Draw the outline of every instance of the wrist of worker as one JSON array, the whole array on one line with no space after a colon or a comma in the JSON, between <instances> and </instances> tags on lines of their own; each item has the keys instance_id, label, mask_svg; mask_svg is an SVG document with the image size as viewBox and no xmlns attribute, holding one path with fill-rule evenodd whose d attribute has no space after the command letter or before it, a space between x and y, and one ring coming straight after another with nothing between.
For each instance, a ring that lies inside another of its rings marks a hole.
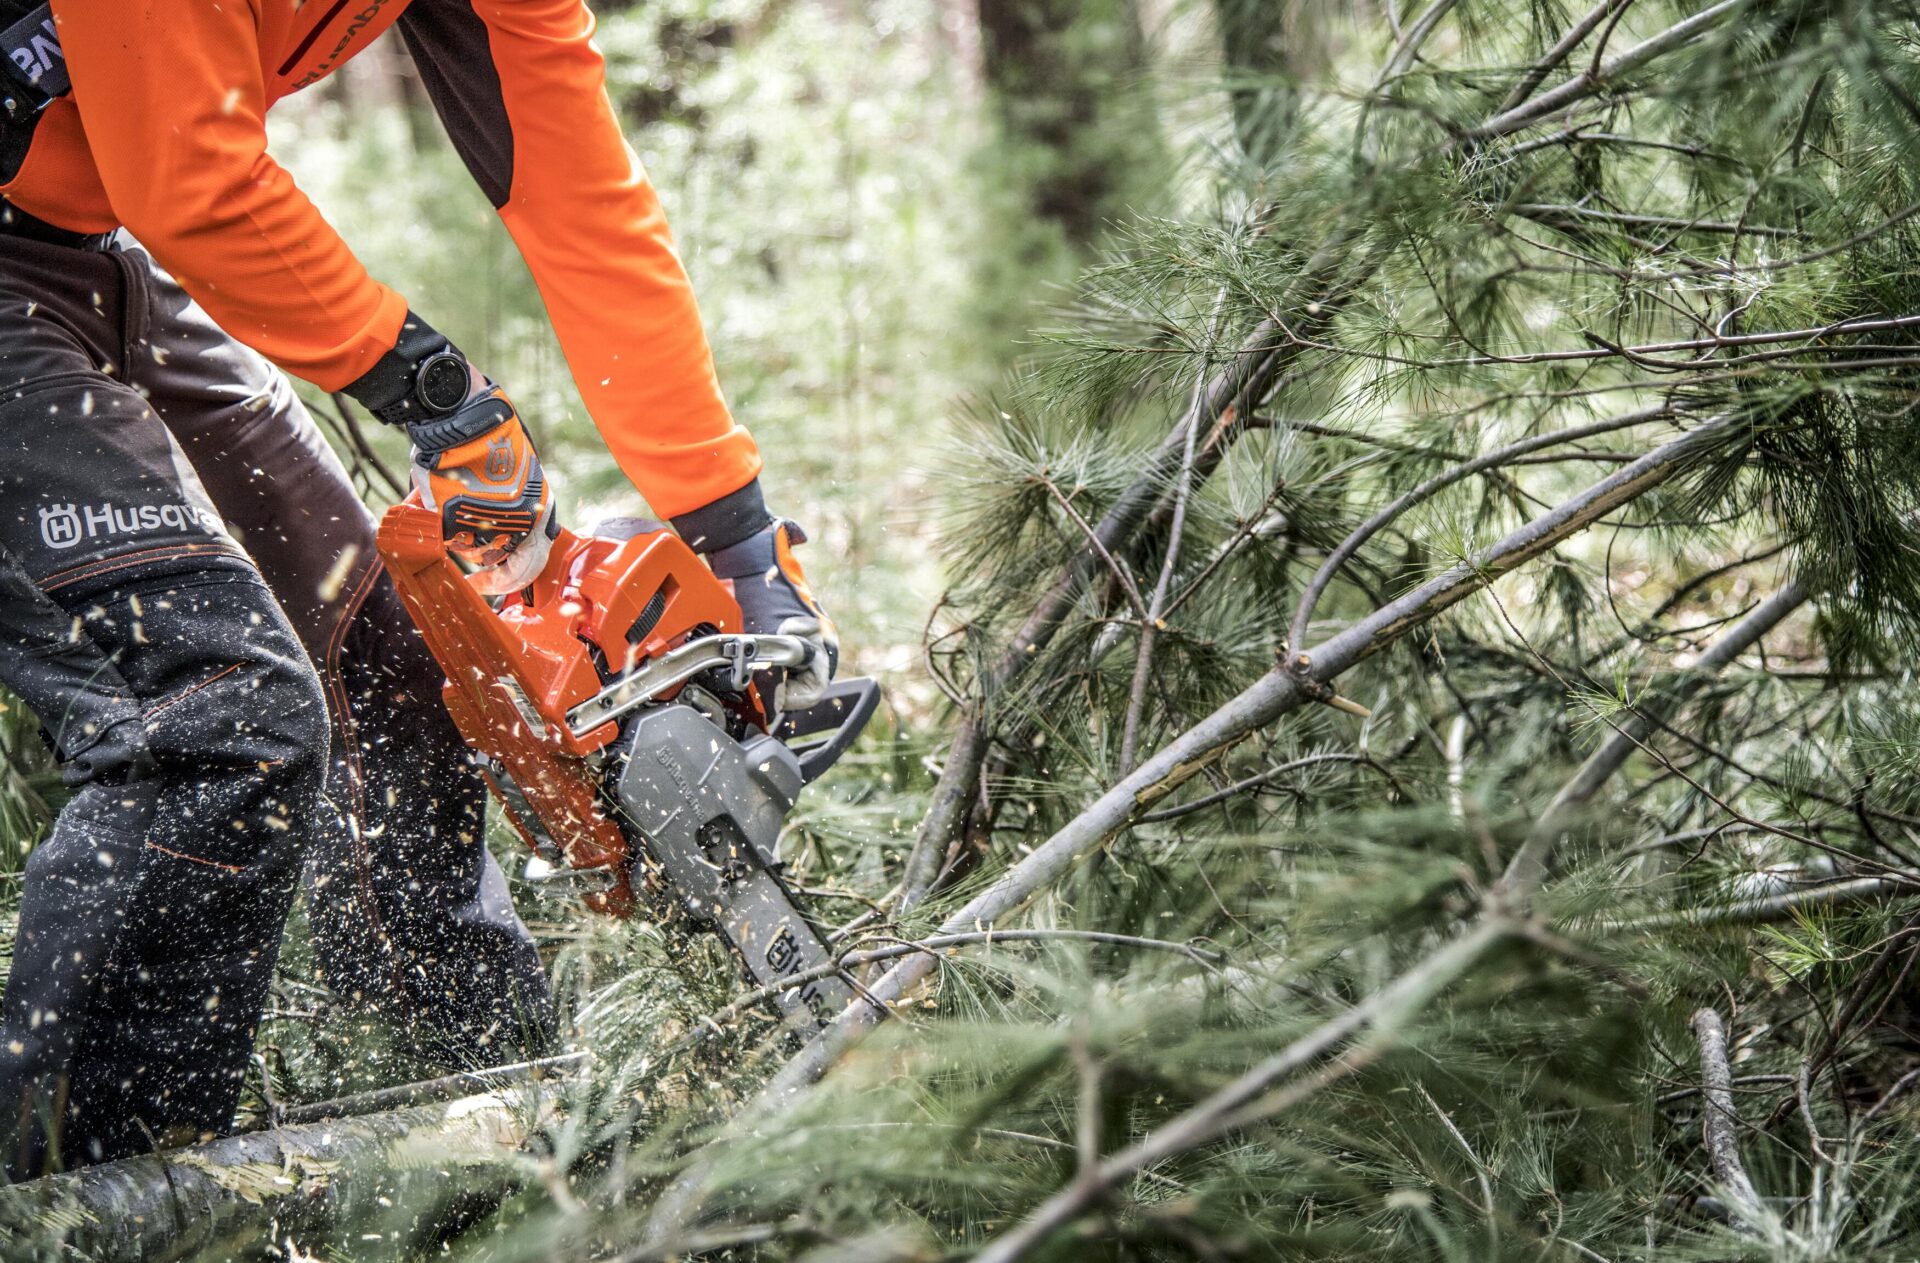
<instances>
[{"instance_id":1,"label":"wrist of worker","mask_svg":"<svg viewBox=\"0 0 1920 1263\"><path fill-rule=\"evenodd\" d=\"M380 421L405 428L421 452L440 451L470 440L512 415L511 406L501 399L499 410L470 408L491 387L484 375L471 368L450 341L410 310L392 349L344 390ZM774 523L757 479L699 508L671 517L671 526L691 548L704 555L728 548L768 528ZM464 395L448 413L447 402L462 383L455 365L466 372ZM436 404L436 391L446 392Z\"/></svg>"},{"instance_id":2,"label":"wrist of worker","mask_svg":"<svg viewBox=\"0 0 1920 1263\"><path fill-rule=\"evenodd\" d=\"M758 477L744 486L699 508L670 518L670 524L685 543L697 553L706 557L731 547L769 528L776 521L767 508Z\"/></svg>"},{"instance_id":3,"label":"wrist of worker","mask_svg":"<svg viewBox=\"0 0 1920 1263\"><path fill-rule=\"evenodd\" d=\"M343 390L381 422L408 430L421 448L452 446L478 434L440 433L435 429L485 394L492 385L443 334L409 311L395 343L369 370Z\"/></svg>"}]
</instances>

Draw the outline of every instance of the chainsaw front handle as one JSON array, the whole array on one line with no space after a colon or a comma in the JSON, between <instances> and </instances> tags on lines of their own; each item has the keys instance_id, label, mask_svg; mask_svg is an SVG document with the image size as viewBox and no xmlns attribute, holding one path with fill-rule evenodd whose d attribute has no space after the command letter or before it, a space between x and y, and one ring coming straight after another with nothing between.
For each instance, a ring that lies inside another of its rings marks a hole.
<instances>
[{"instance_id":1,"label":"chainsaw front handle","mask_svg":"<svg viewBox=\"0 0 1920 1263\"><path fill-rule=\"evenodd\" d=\"M754 672L768 668L805 669L818 651L811 641L788 634L716 634L697 639L657 656L566 712L571 735L580 740L605 724L619 718L716 667L730 669L732 687L743 690Z\"/></svg>"}]
</instances>

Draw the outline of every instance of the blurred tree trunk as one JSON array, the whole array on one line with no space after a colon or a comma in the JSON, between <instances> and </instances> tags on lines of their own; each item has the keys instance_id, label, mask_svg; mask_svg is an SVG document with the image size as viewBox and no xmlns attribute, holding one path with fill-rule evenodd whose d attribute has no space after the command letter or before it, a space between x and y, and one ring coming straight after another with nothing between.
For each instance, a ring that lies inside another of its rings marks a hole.
<instances>
[{"instance_id":1,"label":"blurred tree trunk","mask_svg":"<svg viewBox=\"0 0 1920 1263\"><path fill-rule=\"evenodd\" d=\"M1122 213L1133 198L1151 187L1161 143L1154 127L1141 125L1142 94L1130 92L1147 70L1146 46L1136 0L978 0L983 77L1000 131L1003 160L1022 190L1025 212L1054 226L1075 249L1090 244L1104 222Z\"/></svg>"},{"instance_id":2,"label":"blurred tree trunk","mask_svg":"<svg viewBox=\"0 0 1920 1263\"><path fill-rule=\"evenodd\" d=\"M1305 0L1213 0L1235 129L1235 137L1246 156L1257 165L1269 165L1279 157L1297 116L1295 84L1312 78L1325 69L1336 47L1325 7Z\"/></svg>"},{"instance_id":3,"label":"blurred tree trunk","mask_svg":"<svg viewBox=\"0 0 1920 1263\"><path fill-rule=\"evenodd\" d=\"M981 33L978 10L974 0L936 0L939 39L945 54L956 62L958 70L957 82L964 93L964 102L970 106L977 106L984 90L984 70L982 62Z\"/></svg>"}]
</instances>

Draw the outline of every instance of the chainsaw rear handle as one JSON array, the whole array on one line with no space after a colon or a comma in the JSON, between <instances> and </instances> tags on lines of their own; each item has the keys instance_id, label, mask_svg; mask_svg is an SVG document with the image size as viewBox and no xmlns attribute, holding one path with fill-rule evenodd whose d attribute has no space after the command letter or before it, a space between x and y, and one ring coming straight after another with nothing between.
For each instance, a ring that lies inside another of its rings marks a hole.
<instances>
[{"instance_id":1,"label":"chainsaw rear handle","mask_svg":"<svg viewBox=\"0 0 1920 1263\"><path fill-rule=\"evenodd\" d=\"M619 718L704 673L717 668L730 668L732 686L743 690L754 672L768 668L804 669L819 651L811 641L791 635L738 633L713 635L692 640L651 660L566 712L568 726L574 737L582 739L605 724Z\"/></svg>"}]
</instances>

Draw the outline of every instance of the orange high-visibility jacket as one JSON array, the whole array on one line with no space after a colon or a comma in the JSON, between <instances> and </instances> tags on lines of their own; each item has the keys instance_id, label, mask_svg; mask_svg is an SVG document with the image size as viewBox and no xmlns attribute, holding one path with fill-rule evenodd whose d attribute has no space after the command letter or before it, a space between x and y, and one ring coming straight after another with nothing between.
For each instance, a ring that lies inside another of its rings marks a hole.
<instances>
[{"instance_id":1,"label":"orange high-visibility jacket","mask_svg":"<svg viewBox=\"0 0 1920 1263\"><path fill-rule=\"evenodd\" d=\"M53 9L74 89L44 112L20 168L0 194L30 215L84 233L127 227L227 331L286 369L328 390L346 389L393 349L408 308L403 298L374 279L266 149L265 112L275 101L326 76L396 22L456 147L497 210L530 267L585 403L619 465L660 515L675 516L700 508L753 483L761 464L752 437L734 423L722 398L692 293L654 190L618 128L584 0L54 0Z\"/></svg>"}]
</instances>

